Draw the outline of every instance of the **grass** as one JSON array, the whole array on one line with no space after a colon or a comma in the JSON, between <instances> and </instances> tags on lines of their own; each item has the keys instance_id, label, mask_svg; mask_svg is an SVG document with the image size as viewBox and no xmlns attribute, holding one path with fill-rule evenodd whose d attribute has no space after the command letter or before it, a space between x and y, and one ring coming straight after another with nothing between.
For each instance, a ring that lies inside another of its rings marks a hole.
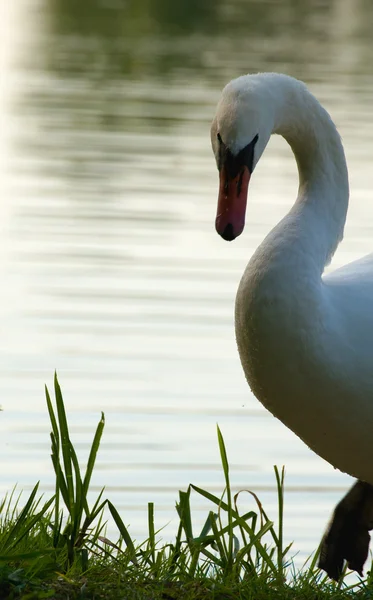
<instances>
[{"instance_id":1,"label":"grass","mask_svg":"<svg viewBox=\"0 0 373 600\"><path fill-rule=\"evenodd\" d=\"M44 599L77 599L202 600L213 598L218 600L321 599L373 598L373 583L369 572L367 579L349 585L346 572L337 585L316 568L317 551L300 572L295 571L291 557L291 545L283 547L284 469L274 468L278 497L278 512L275 524L266 513L258 497L252 491L256 509L240 515L237 504L240 493L232 494L227 453L221 430L217 428L218 444L226 486L220 497L192 484L180 492L176 506L179 522L174 541L162 544L158 541L152 501L148 505L148 538L141 544L132 539L117 509L101 491L91 506L88 501L90 483L105 424L103 413L94 434L86 467L83 473L71 439L61 389L55 374L54 383L55 398L53 403L46 388L46 399L51 425L51 457L55 475L55 494L48 501L39 496L37 483L21 509L22 496L13 491L0 502L0 598ZM191 494L203 496L211 505L202 529L196 533L191 508ZM110 514L118 530L118 539L111 540L106 537L105 524Z\"/></svg>"}]
</instances>

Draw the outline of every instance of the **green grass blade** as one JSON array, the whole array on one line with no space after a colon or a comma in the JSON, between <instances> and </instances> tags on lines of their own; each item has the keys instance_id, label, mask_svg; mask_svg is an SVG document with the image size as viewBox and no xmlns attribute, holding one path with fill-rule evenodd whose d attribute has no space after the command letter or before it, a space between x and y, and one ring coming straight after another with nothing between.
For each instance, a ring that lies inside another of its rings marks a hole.
<instances>
[{"instance_id":1,"label":"green grass blade","mask_svg":"<svg viewBox=\"0 0 373 600\"><path fill-rule=\"evenodd\" d=\"M67 419L61 389L58 382L57 373L55 373L54 381L55 395L57 410L59 430L60 432L62 456L63 460L68 497L68 502L67 507L70 513L72 520L74 519L74 493L73 470L70 448L71 448Z\"/></svg>"},{"instance_id":2,"label":"green grass blade","mask_svg":"<svg viewBox=\"0 0 373 600\"><path fill-rule=\"evenodd\" d=\"M216 505L226 511L228 511L228 504L223 501L222 499L199 487L193 484L190 484L190 487L196 491L198 493L215 504Z\"/></svg>"},{"instance_id":3,"label":"green grass blade","mask_svg":"<svg viewBox=\"0 0 373 600\"><path fill-rule=\"evenodd\" d=\"M59 431L53 407L49 393L47 386L45 386L45 392L48 411L54 436L57 443L59 442Z\"/></svg>"},{"instance_id":4,"label":"green grass blade","mask_svg":"<svg viewBox=\"0 0 373 600\"><path fill-rule=\"evenodd\" d=\"M99 517L97 525L96 524L95 529L90 536L89 541L90 545L91 544L95 543L104 531L107 526L107 521L103 521L104 516L102 511ZM103 504L103 507L106 503L106 500Z\"/></svg>"},{"instance_id":5,"label":"green grass blade","mask_svg":"<svg viewBox=\"0 0 373 600\"><path fill-rule=\"evenodd\" d=\"M18 536L16 540L11 546L14 547L30 532L33 527L40 523L40 519L46 512L50 506L51 506L55 499L54 495L53 497L48 500L43 507L41 511L36 514L29 519L24 524L22 533L19 532Z\"/></svg>"},{"instance_id":6,"label":"green grass blade","mask_svg":"<svg viewBox=\"0 0 373 600\"><path fill-rule=\"evenodd\" d=\"M242 517L246 522L250 517L251 519L251 527L254 532L255 532L256 525L257 521L257 514L253 511L248 511L250 512L242 516ZM239 525L241 535L244 547L248 544L245 531L241 525ZM241 493L242 492L235 493L234 500L235 514L239 514L239 511L237 503L238 502L238 498Z\"/></svg>"},{"instance_id":7,"label":"green grass blade","mask_svg":"<svg viewBox=\"0 0 373 600\"><path fill-rule=\"evenodd\" d=\"M53 544L55 548L58 545L60 529L60 498L61 490L65 485L63 478L63 476L61 481L61 471L58 459L58 455L54 454L52 449L52 455L51 457L56 477L55 482L55 497L54 512L53 535ZM53 438L53 433L51 433L51 437ZM53 447L53 441L52 444Z\"/></svg>"},{"instance_id":8,"label":"green grass blade","mask_svg":"<svg viewBox=\"0 0 373 600\"><path fill-rule=\"evenodd\" d=\"M154 503L149 501L148 506L148 545L153 562L155 562L155 550L156 546L155 537L154 514Z\"/></svg>"},{"instance_id":9,"label":"green grass blade","mask_svg":"<svg viewBox=\"0 0 373 600\"><path fill-rule=\"evenodd\" d=\"M211 522L211 518L215 518L216 520L217 515L214 513L210 512L207 518L199 536L199 540L203 539L207 537L212 528Z\"/></svg>"},{"instance_id":10,"label":"green grass blade","mask_svg":"<svg viewBox=\"0 0 373 600\"><path fill-rule=\"evenodd\" d=\"M232 522L232 526L233 530L236 527L242 528L245 521L252 517L252 511L250 511L242 516L238 515ZM202 535L197 538L193 538L196 543L211 543L215 536L211 534L207 534L203 536ZM212 527L210 521L211 518L214 518L216 523L218 516L216 513L211 512L206 522L208 522L210 526L210 530ZM220 537L229 531L229 525L225 525L227 526L220 528ZM256 533L249 527L249 530L252 535ZM273 523L271 522L266 522L269 523L269 527L272 527Z\"/></svg>"},{"instance_id":11,"label":"green grass blade","mask_svg":"<svg viewBox=\"0 0 373 600\"><path fill-rule=\"evenodd\" d=\"M270 555L267 551L264 545L260 541L263 536L273 527L273 522L268 521L255 535L253 531L250 531L250 528L247 523L243 525L246 529L249 535L250 539L249 545L254 545L258 553L261 557L263 559L264 563L271 571L276 578L278 574L278 570L272 559Z\"/></svg>"},{"instance_id":12,"label":"green grass blade","mask_svg":"<svg viewBox=\"0 0 373 600\"><path fill-rule=\"evenodd\" d=\"M217 524L216 519L211 516L211 524L214 538L214 542L219 552L221 562L225 569L226 565L227 567L228 558L227 554L227 550L223 542L224 538L222 536L222 532L218 528Z\"/></svg>"},{"instance_id":13,"label":"green grass blade","mask_svg":"<svg viewBox=\"0 0 373 600\"><path fill-rule=\"evenodd\" d=\"M270 520L263 507L257 495L257 494L250 490L246 490L255 500L257 504L260 514L262 524L265 520L265 522L271 521ZM270 530L271 535L274 541L276 548L278 547L279 543L279 539L273 526Z\"/></svg>"},{"instance_id":14,"label":"green grass blade","mask_svg":"<svg viewBox=\"0 0 373 600\"><path fill-rule=\"evenodd\" d=\"M53 525L53 543L54 547L57 547L59 541L60 525L60 497L61 489L65 484L64 480L61 483L61 469L56 466L59 461L59 453L60 443L59 432L55 415L48 388L45 385L45 392L47 407L52 428L52 431L50 435L51 441L52 455L51 457L56 477L55 486L54 524Z\"/></svg>"},{"instance_id":15,"label":"green grass blade","mask_svg":"<svg viewBox=\"0 0 373 600\"><path fill-rule=\"evenodd\" d=\"M78 533L82 519L83 513L83 509L88 515L89 511L88 508L87 499L84 495L83 490L83 485L78 461L76 452L70 440L70 449L71 461L73 466L75 477L75 487L74 510L73 535L76 536Z\"/></svg>"},{"instance_id":16,"label":"green grass blade","mask_svg":"<svg viewBox=\"0 0 373 600\"><path fill-rule=\"evenodd\" d=\"M125 542L129 552L132 562L136 565L138 565L135 548L131 538L128 531L121 518L118 512L112 503L108 500L108 506L114 520L122 537Z\"/></svg>"},{"instance_id":17,"label":"green grass blade","mask_svg":"<svg viewBox=\"0 0 373 600\"><path fill-rule=\"evenodd\" d=\"M277 488L278 510L278 534L277 555L277 559L279 575L281 581L284 582L284 564L283 557L284 559L283 546L283 520L284 498L284 479L285 473L284 466L282 467L281 474L280 473L277 466L274 466Z\"/></svg>"},{"instance_id":18,"label":"green grass blade","mask_svg":"<svg viewBox=\"0 0 373 600\"><path fill-rule=\"evenodd\" d=\"M229 466L225 445L224 440L220 429L218 425L217 426L217 431L219 448L223 469L224 474L225 478L226 484L227 486L229 482Z\"/></svg>"},{"instance_id":19,"label":"green grass blade","mask_svg":"<svg viewBox=\"0 0 373 600\"><path fill-rule=\"evenodd\" d=\"M100 513L107 502L107 500L104 501L100 504L99 504L103 494L105 488L102 488L97 498L93 507L89 513L90 519L94 520L99 513Z\"/></svg>"},{"instance_id":20,"label":"green grass blade","mask_svg":"<svg viewBox=\"0 0 373 600\"><path fill-rule=\"evenodd\" d=\"M5 563L10 563L23 560L35 559L46 554L51 554L55 551L53 547L46 547L41 550L37 550L28 552L24 552L4 554L0 554L0 562Z\"/></svg>"},{"instance_id":21,"label":"green grass blade","mask_svg":"<svg viewBox=\"0 0 373 600\"><path fill-rule=\"evenodd\" d=\"M96 506L95 510L89 513L86 517L81 527L78 535L75 541L75 547L81 547L85 543L88 530L96 518L103 510L108 501L104 500L101 504ZM102 517L100 519L98 527L99 527ZM97 537L97 532L93 535ZM91 542L91 537L89 541Z\"/></svg>"},{"instance_id":22,"label":"green grass blade","mask_svg":"<svg viewBox=\"0 0 373 600\"><path fill-rule=\"evenodd\" d=\"M229 465L226 450L224 439L222 435L221 430L217 424L217 430L219 449L222 463L226 486L227 502L228 508L227 512L228 516L228 547L227 556L228 562L227 569L231 570L233 563L233 559L234 539L232 523L232 513L233 509L232 504L232 498L229 474Z\"/></svg>"},{"instance_id":23,"label":"green grass blade","mask_svg":"<svg viewBox=\"0 0 373 600\"><path fill-rule=\"evenodd\" d=\"M56 497L60 493L67 507L69 506L69 498L67 486L60 462L56 456L52 454L52 462L56 476Z\"/></svg>"},{"instance_id":24,"label":"green grass blade","mask_svg":"<svg viewBox=\"0 0 373 600\"><path fill-rule=\"evenodd\" d=\"M179 502L177 505L177 510L185 532L188 541L193 540L193 534L191 514L190 503L190 487L189 485L187 492L179 491Z\"/></svg>"},{"instance_id":25,"label":"green grass blade","mask_svg":"<svg viewBox=\"0 0 373 600\"><path fill-rule=\"evenodd\" d=\"M269 531L273 524L271 522L267 522L257 533L250 532L250 542L245 546L239 550L238 555L242 556L247 553L253 546L257 547L257 544L265 534ZM267 560L267 553L266 552L261 556ZM264 548L263 544L260 545Z\"/></svg>"},{"instance_id":26,"label":"green grass blade","mask_svg":"<svg viewBox=\"0 0 373 600\"><path fill-rule=\"evenodd\" d=\"M189 566L188 575L191 579L195 577L195 573L197 568L200 556L201 550L201 548L197 545L198 546L194 546L191 557L190 565Z\"/></svg>"},{"instance_id":27,"label":"green grass blade","mask_svg":"<svg viewBox=\"0 0 373 600\"><path fill-rule=\"evenodd\" d=\"M11 508L13 505L13 498L15 494L17 485L15 485L12 489L10 494L6 494L1 504L0 514L1 516L1 521L3 525L7 524L14 519L15 511L16 513L14 506L12 511ZM1 514L4 512L6 514ZM19 499L20 493L18 497ZM16 505L18 501L17 499Z\"/></svg>"},{"instance_id":28,"label":"green grass blade","mask_svg":"<svg viewBox=\"0 0 373 600\"><path fill-rule=\"evenodd\" d=\"M83 482L83 492L85 498L87 495L89 486L92 474L94 467L97 454L100 444L105 424L105 417L103 411L101 414L101 418L97 426L93 441L91 447L89 456L87 464L87 467Z\"/></svg>"},{"instance_id":29,"label":"green grass blade","mask_svg":"<svg viewBox=\"0 0 373 600\"><path fill-rule=\"evenodd\" d=\"M177 563L179 558L181 554L182 539L183 527L181 520L180 519L176 537L175 542L171 547L172 550L168 568L168 573L170 574L174 573L177 567Z\"/></svg>"},{"instance_id":30,"label":"green grass blade","mask_svg":"<svg viewBox=\"0 0 373 600\"><path fill-rule=\"evenodd\" d=\"M23 528L25 527L34 503L34 501L39 485L39 481L34 487L24 507L10 528L2 544L2 550L3 552L17 543L17 539L22 533Z\"/></svg>"},{"instance_id":31,"label":"green grass blade","mask_svg":"<svg viewBox=\"0 0 373 600\"><path fill-rule=\"evenodd\" d=\"M200 553L207 557L216 567L224 568L224 562L211 552L205 548L201 548L201 549Z\"/></svg>"}]
</instances>

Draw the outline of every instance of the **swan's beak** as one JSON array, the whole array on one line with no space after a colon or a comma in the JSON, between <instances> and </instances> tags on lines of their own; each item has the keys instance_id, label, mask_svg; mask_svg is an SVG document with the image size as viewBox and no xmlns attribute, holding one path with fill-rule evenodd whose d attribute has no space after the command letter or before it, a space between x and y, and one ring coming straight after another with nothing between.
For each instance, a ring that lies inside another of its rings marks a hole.
<instances>
[{"instance_id":1,"label":"swan's beak","mask_svg":"<svg viewBox=\"0 0 373 600\"><path fill-rule=\"evenodd\" d=\"M215 224L216 230L218 234L228 241L232 241L241 234L244 228L248 186L251 174L247 166L244 164L236 177L230 177L225 166L222 167L219 173L220 181L217 214Z\"/></svg>"}]
</instances>

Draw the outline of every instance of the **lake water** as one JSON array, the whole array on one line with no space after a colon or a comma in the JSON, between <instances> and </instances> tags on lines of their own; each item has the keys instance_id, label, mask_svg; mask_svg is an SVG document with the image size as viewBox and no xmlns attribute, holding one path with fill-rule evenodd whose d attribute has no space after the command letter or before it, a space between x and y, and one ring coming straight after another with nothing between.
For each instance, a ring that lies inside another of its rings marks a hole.
<instances>
[{"instance_id":1,"label":"lake water","mask_svg":"<svg viewBox=\"0 0 373 600\"><path fill-rule=\"evenodd\" d=\"M106 426L93 483L97 491L103 486L138 540L146 534L146 502L155 501L157 527L168 524L169 536L176 532L174 504L179 491L192 482L218 494L223 488L216 435L217 421L226 439L234 490L250 488L259 494L268 513L275 518L276 498L272 465L287 465L285 531L287 540L294 540L298 563L315 549L332 508L350 484L350 478L333 470L260 406L248 389L240 366L234 339L233 312L235 293L242 272L255 247L291 206L298 186L294 159L284 140L273 138L251 181L246 231L234 244L225 244L214 231L218 180L209 140L209 127L220 90L228 80L243 73L264 70L282 71L305 80L331 113L343 137L350 170L352 196L345 239L332 265L337 266L373 250L372 154L373 140L373 73L371 28L373 5L362 0L284 2L159 0L19 0L4 3L0 35L2 46L1 106L0 301L0 453L0 493L8 492L15 483L27 491L40 479L43 491L52 493L53 477L49 456L49 427L43 389L45 383L51 386L54 368L58 370L76 447L84 459L101 410L106 414ZM196 497L193 501L197 519L203 518L204 503Z\"/></svg>"}]
</instances>

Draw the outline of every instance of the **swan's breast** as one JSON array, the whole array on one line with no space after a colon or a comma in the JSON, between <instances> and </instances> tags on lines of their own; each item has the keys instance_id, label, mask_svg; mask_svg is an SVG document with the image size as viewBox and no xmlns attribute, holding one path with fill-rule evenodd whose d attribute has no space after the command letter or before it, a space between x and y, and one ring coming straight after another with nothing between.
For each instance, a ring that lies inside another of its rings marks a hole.
<instances>
[{"instance_id":1,"label":"swan's breast","mask_svg":"<svg viewBox=\"0 0 373 600\"><path fill-rule=\"evenodd\" d=\"M237 345L245 375L256 397L272 412L283 420L300 405L299 395L304 392L304 387L315 383L320 374L320 363L323 359L319 347L315 352L315 344L323 338L324 332L319 294L308 283L300 278L286 277L280 270L268 268L258 269L256 264L249 264L241 281L237 294L235 316Z\"/></svg>"},{"instance_id":2,"label":"swan's breast","mask_svg":"<svg viewBox=\"0 0 373 600\"><path fill-rule=\"evenodd\" d=\"M294 278L289 272L260 265L255 257L244 273L237 293L235 318L237 343L241 361L248 382L254 394L260 402L303 440L308 446L334 466L353 475L373 483L373 468L370 461L371 435L373 423L373 396L366 393L367 389L373 389L372 370L366 374L367 386L363 385L357 376L358 362L355 350L351 348L341 325L341 315L334 311L321 279L318 285L299 271Z\"/></svg>"}]
</instances>

